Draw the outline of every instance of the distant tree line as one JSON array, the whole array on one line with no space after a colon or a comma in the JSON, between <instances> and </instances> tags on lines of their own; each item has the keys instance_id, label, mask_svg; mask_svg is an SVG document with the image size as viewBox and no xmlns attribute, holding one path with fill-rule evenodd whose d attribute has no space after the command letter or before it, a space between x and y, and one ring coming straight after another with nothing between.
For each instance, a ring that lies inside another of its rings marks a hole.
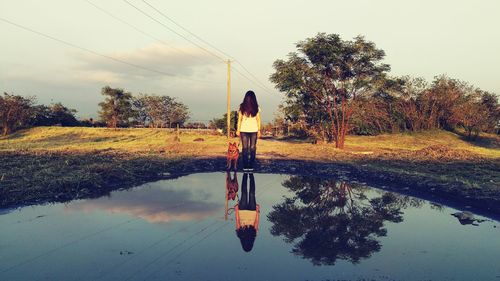
<instances>
[{"instance_id":1,"label":"distant tree line","mask_svg":"<svg viewBox=\"0 0 500 281\"><path fill-rule=\"evenodd\" d=\"M0 98L0 128L3 135L7 135L19 129L34 126L52 126L56 125L61 126L76 126L81 124L75 117L76 110L70 109L59 103L55 103L48 106L46 105L37 105L34 97L26 97L5 93Z\"/></svg>"},{"instance_id":2,"label":"distant tree line","mask_svg":"<svg viewBox=\"0 0 500 281\"><path fill-rule=\"evenodd\" d=\"M462 81L442 75L437 77L429 84L422 78L401 77L397 79L397 83L393 88L377 90L371 95L356 100L353 121L353 133L357 134L374 135L383 133L404 132L411 132L436 129L452 130L463 129L467 137L473 139L477 137L480 132L498 133L500 118L500 108L497 95L482 90Z\"/></svg>"},{"instance_id":3,"label":"distant tree line","mask_svg":"<svg viewBox=\"0 0 500 281\"><path fill-rule=\"evenodd\" d=\"M106 99L99 104L99 120L88 119L84 120L78 120L75 115L78 111L66 107L60 103L54 103L49 105L37 104L35 97L27 97L5 93L0 98L0 129L2 135L7 135L19 129L37 126L107 126L112 128L133 126L163 128L179 126L183 127L189 118L189 111L186 105L172 97L164 96L141 94L136 97L120 88L115 89L107 86L101 90ZM206 128L205 124L191 123L186 125L193 128Z\"/></svg>"},{"instance_id":4,"label":"distant tree line","mask_svg":"<svg viewBox=\"0 0 500 281\"><path fill-rule=\"evenodd\" d=\"M216 118L212 119L209 123L208 128L216 129L220 129L223 133L224 135L227 134L227 113L224 113L221 118ZM230 116L230 129L232 132L236 132L236 129L238 117L238 112L236 111L231 111Z\"/></svg>"},{"instance_id":5,"label":"distant tree line","mask_svg":"<svg viewBox=\"0 0 500 281\"><path fill-rule=\"evenodd\" d=\"M105 97L105 100L99 104L100 108L99 115L101 121L106 123L108 127L114 128L119 127L136 126L140 126L158 128L167 128L181 126L188 120L190 115L188 107L183 103L172 97L164 95L162 96L157 95L141 94L135 97L131 93L119 88L111 88L107 86L102 89L102 93Z\"/></svg>"},{"instance_id":6,"label":"distant tree line","mask_svg":"<svg viewBox=\"0 0 500 281\"><path fill-rule=\"evenodd\" d=\"M350 40L342 40L338 35L321 33L316 36L297 43L297 52L291 52L286 60L279 59L274 62L275 72L270 76L270 80L275 83L277 88L285 94L285 100L281 108L285 122L280 123L298 135L335 143L336 147L343 148L346 134L373 135L388 132L399 132L438 129L451 130L462 127L470 138L474 138L481 132L497 132L500 118L500 109L497 96L474 87L464 82L444 76L439 76L429 85L423 78L393 77L388 76L389 65L384 63L385 52L360 36Z\"/></svg>"}]
</instances>

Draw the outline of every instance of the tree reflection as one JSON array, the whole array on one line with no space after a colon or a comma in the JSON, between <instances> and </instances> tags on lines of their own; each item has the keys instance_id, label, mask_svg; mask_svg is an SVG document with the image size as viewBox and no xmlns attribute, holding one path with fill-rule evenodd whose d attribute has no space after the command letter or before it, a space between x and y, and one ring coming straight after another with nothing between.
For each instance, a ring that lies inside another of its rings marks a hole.
<instances>
[{"instance_id":1,"label":"tree reflection","mask_svg":"<svg viewBox=\"0 0 500 281\"><path fill-rule=\"evenodd\" d=\"M378 197L369 198L364 194L368 191L367 187L351 185L344 182L328 179L309 178L298 176L293 176L282 184L294 193L294 197L288 197L280 204L273 206L273 210L268 215L269 221L273 223L271 233L275 236L283 236L286 242L293 244L292 252L297 255L309 260L316 265L334 265L337 259L346 260L355 263L370 256L381 249L381 245L376 237L387 236L387 231L383 224L387 221L397 223L403 221L401 209L411 206L419 207L423 204L421 200L389 193L377 194Z\"/></svg>"}]
</instances>

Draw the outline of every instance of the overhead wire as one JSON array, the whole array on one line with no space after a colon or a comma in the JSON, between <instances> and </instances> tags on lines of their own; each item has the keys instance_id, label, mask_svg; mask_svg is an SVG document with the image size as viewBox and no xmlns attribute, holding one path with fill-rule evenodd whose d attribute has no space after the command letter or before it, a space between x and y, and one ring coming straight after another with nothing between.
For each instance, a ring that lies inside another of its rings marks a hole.
<instances>
[{"instance_id":1,"label":"overhead wire","mask_svg":"<svg viewBox=\"0 0 500 281\"><path fill-rule=\"evenodd\" d=\"M233 67L232 69L238 74L244 78L250 81L252 81L249 77L244 74L239 70L237 68ZM255 83L253 84L257 86L266 92L272 95L272 94L269 90L262 86L258 84Z\"/></svg>"},{"instance_id":2,"label":"overhead wire","mask_svg":"<svg viewBox=\"0 0 500 281\"><path fill-rule=\"evenodd\" d=\"M126 25L147 37L160 43L180 53L182 53L189 56L194 59L199 59L199 57L194 56L194 55L187 52L168 43L163 40L156 37L147 32L128 22L117 16L100 6L96 4L89 0L83 0L86 2L90 5L116 20Z\"/></svg>"},{"instance_id":3,"label":"overhead wire","mask_svg":"<svg viewBox=\"0 0 500 281\"><path fill-rule=\"evenodd\" d=\"M85 47L80 46L44 33L25 26L11 21L4 18L0 17L0 21L4 22L11 25L24 30L38 35L46 38L60 43L92 54L98 56L132 67L143 70L167 76L174 78L189 80L197 82L208 83L214 83L211 81L200 80L192 78L176 76L175 74L170 73L155 69L150 68L133 63L104 54L98 52Z\"/></svg>"},{"instance_id":4,"label":"overhead wire","mask_svg":"<svg viewBox=\"0 0 500 281\"><path fill-rule=\"evenodd\" d=\"M255 81L268 91L270 92L270 91L264 83L260 81L257 77L244 66L240 61L236 60L235 61L236 63L241 66L244 71L248 73L251 77L255 79Z\"/></svg>"},{"instance_id":5,"label":"overhead wire","mask_svg":"<svg viewBox=\"0 0 500 281\"><path fill-rule=\"evenodd\" d=\"M205 236L188 247L169 260L167 262L164 266L168 265L176 259L183 255L190 250L204 241L217 232L221 229L227 226L231 221L223 221L223 223L213 231L209 233ZM256 193L256 197L271 188L267 188L280 180L268 180L260 189L259 187L259 192ZM153 271L142 280L144 281L149 280L160 270L153 270ZM158 257L155 261L147 265L149 266L158 261L163 257L167 255L163 255ZM191 238L201 234L201 232L198 232L197 235L193 235ZM125 280L129 281L131 277ZM184 241L181 243L184 244ZM171 252L170 250L167 252Z\"/></svg>"},{"instance_id":6,"label":"overhead wire","mask_svg":"<svg viewBox=\"0 0 500 281\"><path fill-rule=\"evenodd\" d=\"M244 78L262 89L269 94L273 95L270 89L263 83L238 60L232 56L222 50L196 34L173 19L160 10L150 3L144 0L141 1L159 14L172 23L198 40L209 46L225 56L229 59L231 59L239 65L240 65L242 69L250 75L253 79L250 78L246 75L233 66L233 69ZM213 56L217 57L220 61L226 62L225 59L194 42L185 36L174 30L149 14L143 10L134 5L127 0L122 0L144 15L148 17L189 42L205 51Z\"/></svg>"},{"instance_id":7,"label":"overhead wire","mask_svg":"<svg viewBox=\"0 0 500 281\"><path fill-rule=\"evenodd\" d=\"M168 240L176 234L187 230L191 227L199 224L200 223L204 222L204 220L199 220L199 221L191 225L186 226L179 229L173 233L171 233L165 237L162 238L152 243L146 247L135 253L135 255L130 257L119 263L114 265L112 270L105 272L97 277L98 278L94 278L94 280L98 280L102 278L118 268L119 268L125 264L132 260L139 255L143 254L146 250L150 249L162 243L163 242Z\"/></svg>"},{"instance_id":8,"label":"overhead wire","mask_svg":"<svg viewBox=\"0 0 500 281\"><path fill-rule=\"evenodd\" d=\"M140 216L132 219L128 219L123 221L104 228L84 235L74 240L69 241L61 245L44 252L32 257L26 259L18 263L6 268L1 270L0 273L8 272L20 266L28 264L37 260L41 258L63 249L81 242L95 236L129 223L134 222L141 219ZM175 208L179 207L188 203L187 201L184 201L179 204L172 206Z\"/></svg>"},{"instance_id":9,"label":"overhead wire","mask_svg":"<svg viewBox=\"0 0 500 281\"><path fill-rule=\"evenodd\" d=\"M171 28L162 22L157 19L138 7L127 0L123 0L123 3L124 2L147 17L161 25L177 35L181 37L192 44L203 50L214 57L225 63L226 61L225 59L211 51L191 40L182 34Z\"/></svg>"},{"instance_id":10,"label":"overhead wire","mask_svg":"<svg viewBox=\"0 0 500 281\"><path fill-rule=\"evenodd\" d=\"M144 0L141 1L144 2L144 3L161 15L169 21L189 34L217 51L227 57L227 58L235 60L234 57L233 57L215 46L199 36L192 32L188 29L183 26L164 13L148 2Z\"/></svg>"},{"instance_id":11,"label":"overhead wire","mask_svg":"<svg viewBox=\"0 0 500 281\"><path fill-rule=\"evenodd\" d=\"M152 243L148 246L135 253L135 255L128 258L121 262L114 265L113 270L115 270L120 267L127 263L139 255L143 254L147 250L152 248L160 244L165 241L169 240L172 236L188 229L205 221L201 220L195 223L179 229L173 233L171 233L165 237L158 240ZM216 224L217 220L215 222L205 227L201 230L197 232L189 238L184 240L180 243L169 249L166 254L163 254L148 265L151 265L161 258L167 255L174 250L180 246L185 243L190 239L200 234L207 229ZM113 271L111 270L103 273L93 280L99 280ZM275 181L270 180L265 182L264 187L266 187ZM129 276L129 279L138 274L143 269L140 269L133 274L133 276ZM257 194L262 193L264 189L260 189ZM183 202L183 204L176 205L176 207L183 205L188 202ZM133 219L137 220L138 218Z\"/></svg>"}]
</instances>

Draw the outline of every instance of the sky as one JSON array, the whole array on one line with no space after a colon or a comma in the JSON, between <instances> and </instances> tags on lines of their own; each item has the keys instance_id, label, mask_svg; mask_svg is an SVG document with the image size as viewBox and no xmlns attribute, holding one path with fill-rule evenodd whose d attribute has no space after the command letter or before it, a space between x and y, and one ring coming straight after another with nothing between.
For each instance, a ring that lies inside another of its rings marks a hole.
<instances>
[{"instance_id":1,"label":"sky","mask_svg":"<svg viewBox=\"0 0 500 281\"><path fill-rule=\"evenodd\" d=\"M103 98L99 90L106 85L122 88L135 94L155 94L175 97L190 107L191 121L206 122L226 112L226 84L227 66L221 59L233 58L232 83L232 108L236 109L247 90L255 90L265 122L271 121L283 95L276 90L268 78L273 71L272 64L276 59L285 59L288 53L296 50L295 44L320 32L339 34L343 39L351 39L358 35L364 36L386 52L385 62L391 65L391 76L408 75L422 77L430 81L437 75L443 74L469 82L484 90L500 94L500 0L421 0L417 1L391 0L337 1L254 0L250 1L228 0L197 1L193 0L172 1L144 0L149 4L211 45L207 45L165 18L141 0L0 0L0 91L27 96L36 96L38 103L61 102L68 107L76 109L80 118L97 117L98 104ZM71 46L5 23L1 18L71 44ZM141 10L145 15L130 5L127 1ZM107 14L89 3L106 10Z\"/></svg>"}]
</instances>

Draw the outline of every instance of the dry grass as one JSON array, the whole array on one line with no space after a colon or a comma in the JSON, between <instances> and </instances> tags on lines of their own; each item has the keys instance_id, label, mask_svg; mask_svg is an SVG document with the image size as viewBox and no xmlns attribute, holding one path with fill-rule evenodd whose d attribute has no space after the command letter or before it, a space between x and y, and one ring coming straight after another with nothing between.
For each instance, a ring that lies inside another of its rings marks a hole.
<instances>
[{"instance_id":1,"label":"dry grass","mask_svg":"<svg viewBox=\"0 0 500 281\"><path fill-rule=\"evenodd\" d=\"M76 128L52 127L39 127L18 132L8 137L0 138L0 151L60 152L65 151L82 153L92 151L112 150L123 153L160 154L171 156L220 156L225 154L227 141L225 136L182 132L179 143L174 141L175 133L162 129L138 129ZM462 156L478 156L490 159L500 159L500 148L495 145L489 147L469 142L450 132L438 131L410 134L397 134L374 136L348 136L346 143L346 150L336 150L332 144L316 144L259 139L258 150L259 155L265 157L285 157L297 159L320 160L346 160L351 158L368 157L382 157L388 154L402 154L424 150L430 147L439 148L437 153L445 153L443 148L460 151ZM193 142L198 138L204 138L202 142ZM488 138L500 139L495 135ZM430 155L428 149L425 154ZM461 159L460 154L455 155Z\"/></svg>"}]
</instances>

